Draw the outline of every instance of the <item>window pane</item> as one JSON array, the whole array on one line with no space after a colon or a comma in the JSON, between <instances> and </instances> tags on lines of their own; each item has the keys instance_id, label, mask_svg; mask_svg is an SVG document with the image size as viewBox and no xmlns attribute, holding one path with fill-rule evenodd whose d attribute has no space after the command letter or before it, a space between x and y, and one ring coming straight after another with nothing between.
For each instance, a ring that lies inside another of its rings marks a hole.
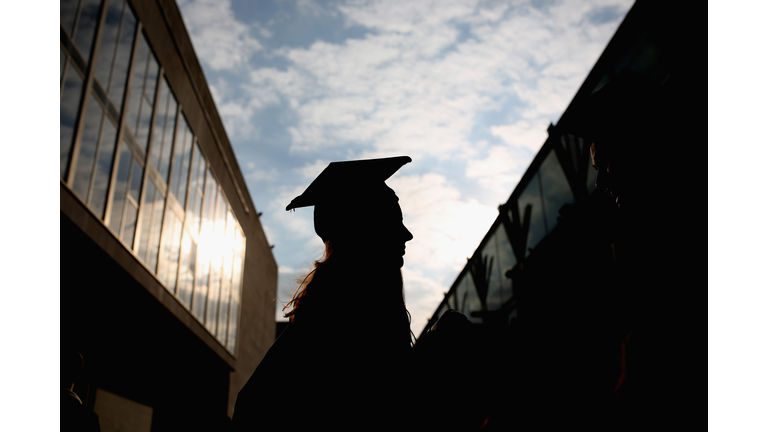
<instances>
[{"instance_id":1,"label":"window pane","mask_svg":"<svg viewBox=\"0 0 768 432\"><path fill-rule=\"evenodd\" d=\"M216 338L223 343L226 343L227 337L227 329L231 286L231 282L223 278L222 277L221 286L221 295L219 304L217 330Z\"/></svg>"},{"instance_id":2,"label":"window pane","mask_svg":"<svg viewBox=\"0 0 768 432\"><path fill-rule=\"evenodd\" d=\"M172 211L169 210L165 217L165 223L163 227L162 242L162 253L160 254L157 275L160 280L167 288L171 288L168 283L167 277L170 257L171 241L173 234L173 228L177 219Z\"/></svg>"},{"instance_id":3,"label":"window pane","mask_svg":"<svg viewBox=\"0 0 768 432\"><path fill-rule=\"evenodd\" d=\"M201 240L204 234L207 235L212 232L213 228L215 204L217 185L215 179L214 179L210 170L208 170L206 176L205 195L203 207L203 211L201 229Z\"/></svg>"},{"instance_id":4,"label":"window pane","mask_svg":"<svg viewBox=\"0 0 768 432\"><path fill-rule=\"evenodd\" d=\"M151 153L151 160L160 173L162 178L167 182L169 173L171 152L176 125L176 121L177 103L164 77L161 82L161 86L156 109L155 131L153 134L153 143Z\"/></svg>"},{"instance_id":5,"label":"window pane","mask_svg":"<svg viewBox=\"0 0 768 432\"><path fill-rule=\"evenodd\" d=\"M127 193L128 177L131 159L132 157L130 151L125 143L120 143L120 150L116 180L113 196L111 215L109 225L113 232L120 234L120 226L126 193Z\"/></svg>"},{"instance_id":6,"label":"window pane","mask_svg":"<svg viewBox=\"0 0 768 432\"><path fill-rule=\"evenodd\" d=\"M103 111L91 93L89 101L81 142L73 186L73 190L83 201L87 200L91 177L93 170L101 124L104 117Z\"/></svg>"},{"instance_id":7,"label":"window pane","mask_svg":"<svg viewBox=\"0 0 768 432\"><path fill-rule=\"evenodd\" d=\"M84 58L90 59L90 53L96 27L101 0L84 0L81 8L80 15L75 34L74 41Z\"/></svg>"},{"instance_id":8,"label":"window pane","mask_svg":"<svg viewBox=\"0 0 768 432\"><path fill-rule=\"evenodd\" d=\"M70 36L73 34L73 29L79 0L60 0L60 22L61 24Z\"/></svg>"},{"instance_id":9,"label":"window pane","mask_svg":"<svg viewBox=\"0 0 768 432\"><path fill-rule=\"evenodd\" d=\"M535 174L518 199L519 213L522 219L525 213L525 209L527 205L531 205L532 209L531 213L531 217L525 255L526 257L530 254L530 249L534 248L547 233L545 223L544 214L542 210L539 179L538 173Z\"/></svg>"},{"instance_id":10,"label":"window pane","mask_svg":"<svg viewBox=\"0 0 768 432\"><path fill-rule=\"evenodd\" d=\"M489 271L490 272L488 294L486 299L488 311L498 310L504 302L508 301L511 297L511 281L505 275L516 263L504 226L499 224L491 238L484 248L482 254L483 258L487 260L487 265L491 267Z\"/></svg>"},{"instance_id":11,"label":"window pane","mask_svg":"<svg viewBox=\"0 0 768 432\"><path fill-rule=\"evenodd\" d=\"M228 334L226 346L229 351L234 354L236 347L237 332L239 323L240 295L238 291L233 288L230 303Z\"/></svg>"},{"instance_id":12,"label":"window pane","mask_svg":"<svg viewBox=\"0 0 768 432\"><path fill-rule=\"evenodd\" d=\"M500 284L501 303L504 304L512 298L513 292L512 280L506 274L515 267L517 261L510 243L509 238L503 225L500 225L496 234L497 259L499 272L501 281Z\"/></svg>"},{"instance_id":13,"label":"window pane","mask_svg":"<svg viewBox=\"0 0 768 432\"><path fill-rule=\"evenodd\" d=\"M179 125L177 139L177 143L174 148L174 172L170 188L183 208L186 201L187 182L189 175L189 169L193 136L183 115L179 118Z\"/></svg>"},{"instance_id":14,"label":"window pane","mask_svg":"<svg viewBox=\"0 0 768 432\"><path fill-rule=\"evenodd\" d=\"M133 250L134 244L134 240L136 224L138 210L131 201L127 201L125 217L126 220L124 224L122 240Z\"/></svg>"},{"instance_id":15,"label":"window pane","mask_svg":"<svg viewBox=\"0 0 768 432\"><path fill-rule=\"evenodd\" d=\"M150 233L152 225L152 205L154 201L156 189L152 181L148 180L146 184L147 188L143 202L141 205L141 231L139 237L139 242L138 255L141 260L146 263L148 250Z\"/></svg>"},{"instance_id":16,"label":"window pane","mask_svg":"<svg viewBox=\"0 0 768 432\"><path fill-rule=\"evenodd\" d=\"M109 87L112 64L114 59L115 49L119 35L119 27L124 0L113 0L108 3L105 20L102 31L102 36L99 54L96 64L95 77L106 91L109 92Z\"/></svg>"},{"instance_id":17,"label":"window pane","mask_svg":"<svg viewBox=\"0 0 768 432\"><path fill-rule=\"evenodd\" d=\"M152 106L146 98L142 98L142 107L139 118L139 122L137 126L136 134L136 138L139 143L146 152L149 134L149 129L151 125Z\"/></svg>"},{"instance_id":18,"label":"window pane","mask_svg":"<svg viewBox=\"0 0 768 432\"><path fill-rule=\"evenodd\" d=\"M240 295L242 283L242 269L245 250L245 242L239 226L235 230L234 260L233 267L232 288L231 292L230 303L228 331L227 343L226 344L230 352L234 353L236 345L237 329L239 321L239 317Z\"/></svg>"},{"instance_id":19,"label":"window pane","mask_svg":"<svg viewBox=\"0 0 768 432\"><path fill-rule=\"evenodd\" d=\"M205 249L200 243L197 250L198 254L196 267L197 271L195 279L195 287L193 299L193 315L197 317L199 320L204 321L209 279L210 265Z\"/></svg>"},{"instance_id":20,"label":"window pane","mask_svg":"<svg viewBox=\"0 0 768 432\"><path fill-rule=\"evenodd\" d=\"M158 268L158 277L172 293L175 292L176 281L178 266L180 247L182 226L181 221L177 218L173 212L169 210L166 214L166 219L164 224L162 244L162 251Z\"/></svg>"},{"instance_id":21,"label":"window pane","mask_svg":"<svg viewBox=\"0 0 768 432\"><path fill-rule=\"evenodd\" d=\"M89 204L93 211L103 219L106 205L107 194L116 142L117 134L116 128L110 120L106 118L103 123L101 141L98 152L98 156L95 175L93 182L93 187Z\"/></svg>"},{"instance_id":22,"label":"window pane","mask_svg":"<svg viewBox=\"0 0 768 432\"><path fill-rule=\"evenodd\" d=\"M127 124L129 128L133 133L141 147L146 151L149 128L152 112L152 106L157 79L158 65L146 41L145 37L142 33L137 47L136 64L133 69L132 86L129 103L129 110L127 114Z\"/></svg>"},{"instance_id":23,"label":"window pane","mask_svg":"<svg viewBox=\"0 0 768 432\"><path fill-rule=\"evenodd\" d=\"M150 269L156 272L159 253L159 245L161 233L164 205L165 200L158 190L155 194L153 222L152 223L152 231L150 239L149 259L148 262Z\"/></svg>"},{"instance_id":24,"label":"window pane","mask_svg":"<svg viewBox=\"0 0 768 432\"><path fill-rule=\"evenodd\" d=\"M67 69L67 75L65 80L61 98L60 113L60 176L65 179L69 162L79 106L82 95L83 80L78 74L70 63Z\"/></svg>"},{"instance_id":25,"label":"window pane","mask_svg":"<svg viewBox=\"0 0 768 432\"><path fill-rule=\"evenodd\" d=\"M109 96L116 105L119 112L122 108L124 94L128 75L130 58L137 25L130 7L126 6L123 18L122 28L117 47L109 92Z\"/></svg>"},{"instance_id":26,"label":"window pane","mask_svg":"<svg viewBox=\"0 0 768 432\"><path fill-rule=\"evenodd\" d=\"M544 202L544 207L548 230L551 232L558 223L557 217L562 206L574 202L573 194L564 172L558 160L554 151L550 151L542 163L539 172L541 180Z\"/></svg>"},{"instance_id":27,"label":"window pane","mask_svg":"<svg viewBox=\"0 0 768 432\"><path fill-rule=\"evenodd\" d=\"M60 49L60 81L63 76L65 63L66 61L66 55L63 50Z\"/></svg>"},{"instance_id":28,"label":"window pane","mask_svg":"<svg viewBox=\"0 0 768 432\"><path fill-rule=\"evenodd\" d=\"M179 279L177 286L177 294L181 302L187 307L191 307L192 291L194 280L195 269L196 247L189 233L184 232L182 243L181 242Z\"/></svg>"},{"instance_id":29,"label":"window pane","mask_svg":"<svg viewBox=\"0 0 768 432\"><path fill-rule=\"evenodd\" d=\"M211 271L211 277L207 302L205 322L205 326L212 334L216 334L217 315L218 313L221 282L220 270L212 262Z\"/></svg>"},{"instance_id":30,"label":"window pane","mask_svg":"<svg viewBox=\"0 0 768 432\"><path fill-rule=\"evenodd\" d=\"M190 205L189 209L190 213L192 231L196 233L200 231L201 213L202 210L204 183L206 168L206 162L201 153L198 145L194 145L195 149L194 154L192 170L192 178L190 182Z\"/></svg>"},{"instance_id":31,"label":"window pane","mask_svg":"<svg viewBox=\"0 0 768 432\"><path fill-rule=\"evenodd\" d=\"M117 0L109 3L102 35L102 40L96 70L96 77L105 89L119 113L122 107L123 97L136 25L135 19L129 7L124 7L124 0Z\"/></svg>"},{"instance_id":32,"label":"window pane","mask_svg":"<svg viewBox=\"0 0 768 432\"><path fill-rule=\"evenodd\" d=\"M143 168L139 164L134 157L133 172L131 180L130 195L137 203L139 200L141 189L141 184L143 180Z\"/></svg>"}]
</instances>

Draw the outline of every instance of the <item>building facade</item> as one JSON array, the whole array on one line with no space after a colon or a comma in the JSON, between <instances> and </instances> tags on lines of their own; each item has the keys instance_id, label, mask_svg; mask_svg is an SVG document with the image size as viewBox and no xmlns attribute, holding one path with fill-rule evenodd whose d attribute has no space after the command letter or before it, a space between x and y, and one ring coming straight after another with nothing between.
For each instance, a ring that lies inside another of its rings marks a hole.
<instances>
[{"instance_id":1,"label":"building facade","mask_svg":"<svg viewBox=\"0 0 768 432\"><path fill-rule=\"evenodd\" d=\"M181 430L226 422L232 414L237 393L275 339L274 302L277 285L277 267L175 1L169 0L62 0L60 6L60 247L61 341L83 353L86 365L82 380L75 383L75 390L101 418L102 430Z\"/></svg>"},{"instance_id":2,"label":"building facade","mask_svg":"<svg viewBox=\"0 0 768 432\"><path fill-rule=\"evenodd\" d=\"M657 84L668 95L700 73L691 59L701 52L700 34L695 36L683 5L637 0L558 122L548 128L549 136L507 201L499 207L499 214L419 336L420 341L447 309L454 309L466 315L482 348L477 351L481 363L450 373L461 382L469 380L477 383L479 397L485 392L504 395L487 399L498 403L505 427L520 426L516 417L526 417L528 422L544 422L547 415L530 407L555 407L551 403L561 397L571 405L576 401L597 401L611 395L600 392L616 385L622 336L627 334L623 313L627 299L611 280L620 268L622 240L619 229L620 213L612 198L595 188L597 172L593 169L588 142L568 133L589 96L626 68ZM692 127L687 121L693 119L693 101L670 97L679 109L681 127ZM649 144L649 163L654 163L654 152ZM655 293L648 298L656 300L664 297Z\"/></svg>"}]
</instances>

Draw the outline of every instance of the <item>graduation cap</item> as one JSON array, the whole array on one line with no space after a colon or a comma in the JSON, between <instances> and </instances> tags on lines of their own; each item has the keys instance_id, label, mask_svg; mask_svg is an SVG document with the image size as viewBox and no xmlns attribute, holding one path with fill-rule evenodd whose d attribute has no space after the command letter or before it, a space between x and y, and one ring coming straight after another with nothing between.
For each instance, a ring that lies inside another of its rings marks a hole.
<instances>
[{"instance_id":1,"label":"graduation cap","mask_svg":"<svg viewBox=\"0 0 768 432\"><path fill-rule=\"evenodd\" d=\"M413 160L408 156L363 160L335 162L330 163L299 197L294 198L286 208L287 211L297 208L315 206L314 216L315 232L325 241L339 228L343 228L349 221L347 217L349 210L366 207L391 197L397 200L393 190L386 186L385 181L404 165Z\"/></svg>"}]
</instances>

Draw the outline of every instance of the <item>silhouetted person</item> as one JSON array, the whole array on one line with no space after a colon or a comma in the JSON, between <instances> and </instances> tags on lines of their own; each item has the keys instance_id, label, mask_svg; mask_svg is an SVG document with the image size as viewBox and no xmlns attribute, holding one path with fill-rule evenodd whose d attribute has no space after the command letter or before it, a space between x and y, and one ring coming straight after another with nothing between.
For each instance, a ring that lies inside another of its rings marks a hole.
<instances>
[{"instance_id":1,"label":"silhouetted person","mask_svg":"<svg viewBox=\"0 0 768 432\"><path fill-rule=\"evenodd\" d=\"M61 431L83 431L87 432L100 431L99 420L97 414L85 407L80 398L73 390L75 381L80 378L84 364L84 360L81 354L75 350L64 348L61 353L60 363L61 381L61 394L60 419Z\"/></svg>"},{"instance_id":2,"label":"silhouetted person","mask_svg":"<svg viewBox=\"0 0 768 432\"><path fill-rule=\"evenodd\" d=\"M270 349L238 396L232 422L234 430L412 430L424 427L422 402L431 391L418 383L423 371L416 371L410 327L410 317L405 306L401 270L406 242L414 238L405 226L396 194L384 182L403 165L411 161L409 157L391 158L331 163L305 191L289 204L285 210L314 205L314 228L325 244L325 253L306 277L289 304L292 308L286 315L291 321Z\"/></svg>"},{"instance_id":3,"label":"silhouetted person","mask_svg":"<svg viewBox=\"0 0 768 432\"><path fill-rule=\"evenodd\" d=\"M650 82L626 68L602 89L591 96L574 133L588 139L594 169L598 170L596 186L608 194L620 209L621 223L621 247L617 252L621 266L615 286L623 295L624 338L621 342L620 371L614 390L616 401L613 430L665 430L678 428L696 420L690 410L693 399L700 396L688 385L693 372L692 363L698 359L693 354L693 337L702 332L691 325L692 292L695 264L694 227L700 226L702 216L685 202L691 197L693 155L684 153L692 139L684 133L689 125L682 120L688 117L678 110L695 108L684 103L678 82L667 83L666 89Z\"/></svg>"}]
</instances>

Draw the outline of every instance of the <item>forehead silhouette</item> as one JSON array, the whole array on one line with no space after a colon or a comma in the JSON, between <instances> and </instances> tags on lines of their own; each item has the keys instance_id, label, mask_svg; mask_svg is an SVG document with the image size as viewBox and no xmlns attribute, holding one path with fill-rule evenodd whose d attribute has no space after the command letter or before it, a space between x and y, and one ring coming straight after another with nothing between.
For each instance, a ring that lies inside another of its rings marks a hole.
<instances>
[{"instance_id":1,"label":"forehead silhouette","mask_svg":"<svg viewBox=\"0 0 768 432\"><path fill-rule=\"evenodd\" d=\"M405 164L411 162L411 158L407 156L364 160L334 162L330 163L325 169L307 188L301 195L293 199L286 209L287 211L296 208L334 203L350 204L372 198L381 193L382 187L386 186L384 182Z\"/></svg>"}]
</instances>

